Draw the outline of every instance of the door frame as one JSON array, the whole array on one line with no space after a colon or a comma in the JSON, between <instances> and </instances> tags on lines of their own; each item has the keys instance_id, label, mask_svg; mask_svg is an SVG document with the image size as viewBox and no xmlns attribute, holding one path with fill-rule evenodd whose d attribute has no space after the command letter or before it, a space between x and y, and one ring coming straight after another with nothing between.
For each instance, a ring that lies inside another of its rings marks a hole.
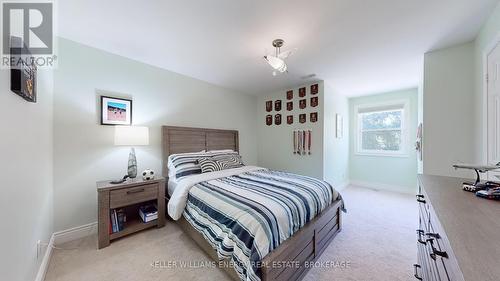
<instances>
[{"instance_id":1,"label":"door frame","mask_svg":"<svg viewBox=\"0 0 500 281\"><path fill-rule=\"evenodd\" d=\"M488 66L488 56L495 48L500 42L500 32L498 32L494 38L486 45L482 52L482 65L481 82L483 86L482 97L482 119L483 121L481 125L482 129L482 135L483 139L482 144L482 154L483 162L487 164L488 158L488 96L488 86L487 82Z\"/></svg>"}]
</instances>

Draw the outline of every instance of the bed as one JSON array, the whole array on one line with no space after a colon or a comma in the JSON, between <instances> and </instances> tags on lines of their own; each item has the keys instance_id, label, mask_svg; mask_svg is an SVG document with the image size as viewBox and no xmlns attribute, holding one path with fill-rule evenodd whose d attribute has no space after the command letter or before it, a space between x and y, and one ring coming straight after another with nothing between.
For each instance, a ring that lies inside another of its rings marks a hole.
<instances>
[{"instance_id":1,"label":"bed","mask_svg":"<svg viewBox=\"0 0 500 281\"><path fill-rule=\"evenodd\" d=\"M187 176L177 182L169 180L167 191L169 195L168 214L209 256L235 280L301 280L310 268L312 264L322 253L341 229L341 218L343 203L341 196L328 183L311 178L252 166L243 167ZM165 126L162 128L163 164L163 175L169 175L169 155L204 151L225 150L239 151L239 142L238 131Z\"/></svg>"}]
</instances>

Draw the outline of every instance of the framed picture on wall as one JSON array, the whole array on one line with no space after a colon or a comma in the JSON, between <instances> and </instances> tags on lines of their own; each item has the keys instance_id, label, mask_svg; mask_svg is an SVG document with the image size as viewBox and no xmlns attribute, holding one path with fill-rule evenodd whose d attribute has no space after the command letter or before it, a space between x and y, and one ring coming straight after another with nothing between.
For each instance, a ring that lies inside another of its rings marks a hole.
<instances>
[{"instance_id":1,"label":"framed picture on wall","mask_svg":"<svg viewBox=\"0 0 500 281\"><path fill-rule=\"evenodd\" d=\"M299 123L305 123L306 121L306 114L300 114L299 117Z\"/></svg>"},{"instance_id":2,"label":"framed picture on wall","mask_svg":"<svg viewBox=\"0 0 500 281\"><path fill-rule=\"evenodd\" d=\"M291 125L292 123L293 125L293 118L294 120L293 115L288 115L287 118L287 124Z\"/></svg>"},{"instance_id":3,"label":"framed picture on wall","mask_svg":"<svg viewBox=\"0 0 500 281\"><path fill-rule=\"evenodd\" d=\"M276 114L275 117L275 125L281 125L282 120L281 115L282 114Z\"/></svg>"},{"instance_id":4,"label":"framed picture on wall","mask_svg":"<svg viewBox=\"0 0 500 281\"><path fill-rule=\"evenodd\" d=\"M286 106L287 110L288 111L292 111L293 109L293 102L287 102Z\"/></svg>"},{"instance_id":5,"label":"framed picture on wall","mask_svg":"<svg viewBox=\"0 0 500 281\"><path fill-rule=\"evenodd\" d=\"M336 114L336 138L342 138L343 136L343 118L340 114Z\"/></svg>"},{"instance_id":6,"label":"framed picture on wall","mask_svg":"<svg viewBox=\"0 0 500 281\"><path fill-rule=\"evenodd\" d=\"M266 112L271 112L273 108L273 102L271 101L266 101Z\"/></svg>"},{"instance_id":7,"label":"framed picture on wall","mask_svg":"<svg viewBox=\"0 0 500 281\"><path fill-rule=\"evenodd\" d=\"M273 116L271 115L266 115L266 124L267 126L271 126L273 123Z\"/></svg>"},{"instance_id":8,"label":"framed picture on wall","mask_svg":"<svg viewBox=\"0 0 500 281\"><path fill-rule=\"evenodd\" d=\"M311 85L311 95L314 95L318 93L319 89L319 88L318 84L315 84Z\"/></svg>"},{"instance_id":9,"label":"framed picture on wall","mask_svg":"<svg viewBox=\"0 0 500 281\"><path fill-rule=\"evenodd\" d=\"M293 90L288 90L290 91L287 91L286 95L286 99L288 100L292 100L293 98Z\"/></svg>"},{"instance_id":10,"label":"framed picture on wall","mask_svg":"<svg viewBox=\"0 0 500 281\"><path fill-rule=\"evenodd\" d=\"M299 102L299 108L301 109L305 109L307 105L307 100L305 99L301 100Z\"/></svg>"},{"instance_id":11,"label":"framed picture on wall","mask_svg":"<svg viewBox=\"0 0 500 281\"><path fill-rule=\"evenodd\" d=\"M101 96L101 125L132 125L132 100L112 97L105 96Z\"/></svg>"},{"instance_id":12,"label":"framed picture on wall","mask_svg":"<svg viewBox=\"0 0 500 281\"><path fill-rule=\"evenodd\" d=\"M314 123L318 121L318 114L317 112L313 112L311 113L310 114L310 122Z\"/></svg>"},{"instance_id":13,"label":"framed picture on wall","mask_svg":"<svg viewBox=\"0 0 500 281\"><path fill-rule=\"evenodd\" d=\"M19 53L19 51L14 50L18 48L10 48L10 55L12 60L18 61L22 62L11 66L10 85L10 89L15 93L27 101L30 102L36 103L37 99L37 69L36 64L27 60L23 60L23 57ZM14 44L22 44L22 39L18 37L13 36L11 39Z\"/></svg>"},{"instance_id":14,"label":"framed picture on wall","mask_svg":"<svg viewBox=\"0 0 500 281\"><path fill-rule=\"evenodd\" d=\"M306 87L301 87L303 88L299 88L299 97L305 97L306 95Z\"/></svg>"},{"instance_id":15,"label":"framed picture on wall","mask_svg":"<svg viewBox=\"0 0 500 281\"><path fill-rule=\"evenodd\" d=\"M311 107L317 107L319 103L319 100L317 96L315 97L311 97L310 102Z\"/></svg>"},{"instance_id":16,"label":"framed picture on wall","mask_svg":"<svg viewBox=\"0 0 500 281\"><path fill-rule=\"evenodd\" d=\"M281 100L276 100L274 104L274 107L275 111L281 111L282 105L282 104Z\"/></svg>"}]
</instances>

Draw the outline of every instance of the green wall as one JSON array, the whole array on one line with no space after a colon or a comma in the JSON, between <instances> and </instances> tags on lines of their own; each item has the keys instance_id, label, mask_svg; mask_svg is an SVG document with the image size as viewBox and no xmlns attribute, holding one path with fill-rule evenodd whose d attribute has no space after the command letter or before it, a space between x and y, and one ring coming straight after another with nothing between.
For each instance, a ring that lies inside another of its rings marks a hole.
<instances>
[{"instance_id":1,"label":"green wall","mask_svg":"<svg viewBox=\"0 0 500 281\"><path fill-rule=\"evenodd\" d=\"M350 142L350 180L352 184L364 185L370 187L391 190L406 193L414 193L416 188L417 180L417 160L413 145L416 137L418 102L418 88L403 90L387 93L353 98L349 99L349 123L351 135ZM354 137L355 127L354 108L358 105L383 103L402 99L408 99L410 111L409 114L409 137L407 145L408 156L375 156L359 155L355 153L356 138Z\"/></svg>"}]
</instances>

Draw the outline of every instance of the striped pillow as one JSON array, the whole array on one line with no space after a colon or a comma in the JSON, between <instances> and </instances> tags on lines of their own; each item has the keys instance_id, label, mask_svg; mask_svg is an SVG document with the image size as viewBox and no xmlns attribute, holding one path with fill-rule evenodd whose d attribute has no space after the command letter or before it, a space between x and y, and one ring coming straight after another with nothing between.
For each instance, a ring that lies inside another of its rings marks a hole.
<instances>
[{"instance_id":1,"label":"striped pillow","mask_svg":"<svg viewBox=\"0 0 500 281\"><path fill-rule=\"evenodd\" d=\"M203 158L208 156L208 153L204 151L200 151L202 152L187 153L173 154L169 156L168 160L169 176L178 179L182 177L201 173L201 168L198 163L198 159Z\"/></svg>"},{"instance_id":2,"label":"striped pillow","mask_svg":"<svg viewBox=\"0 0 500 281\"><path fill-rule=\"evenodd\" d=\"M219 155L205 158L200 158L198 161L201 167L202 173L204 173L224 170L228 169L237 168L244 166L240 155L236 154L227 154L223 155Z\"/></svg>"},{"instance_id":3,"label":"striped pillow","mask_svg":"<svg viewBox=\"0 0 500 281\"><path fill-rule=\"evenodd\" d=\"M168 159L169 177L175 177L177 179L187 176L202 173L202 169L199 162L199 159L204 158L218 157L227 156L239 156L237 152L224 151L216 152L210 152L200 151L202 152L186 153L174 154L170 155ZM240 161L241 163L241 156Z\"/></svg>"}]
</instances>

